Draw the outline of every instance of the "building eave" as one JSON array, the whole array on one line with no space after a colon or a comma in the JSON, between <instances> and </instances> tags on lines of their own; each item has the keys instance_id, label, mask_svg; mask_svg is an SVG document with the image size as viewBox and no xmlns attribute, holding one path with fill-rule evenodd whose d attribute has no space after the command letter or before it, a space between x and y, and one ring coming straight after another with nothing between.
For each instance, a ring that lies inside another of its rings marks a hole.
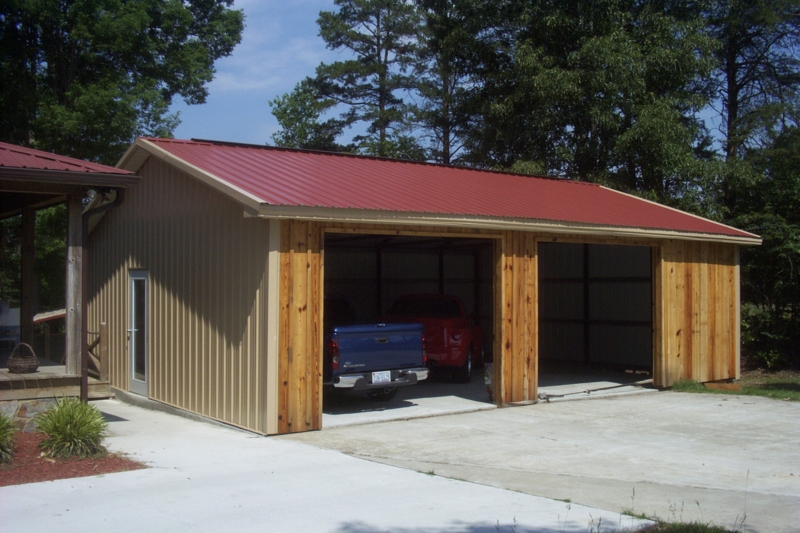
<instances>
[{"instance_id":1,"label":"building eave","mask_svg":"<svg viewBox=\"0 0 800 533\"><path fill-rule=\"evenodd\" d=\"M123 188L134 186L140 181L140 177L133 174L126 174L91 172L81 172L62 170L33 169L16 167L0 167L0 179L12 181L34 183L91 187L100 187Z\"/></svg>"},{"instance_id":2,"label":"building eave","mask_svg":"<svg viewBox=\"0 0 800 533\"><path fill-rule=\"evenodd\" d=\"M644 228L608 226L546 220L501 218L445 214L437 214L337 208L269 205L261 204L257 213L246 212L245 214L274 219L292 219L325 222L395 225L453 227L492 230L509 230L560 234L630 238L670 239L711 242L745 245L760 245L762 241L760 237L749 234L741 237L721 234L696 233Z\"/></svg>"}]
</instances>

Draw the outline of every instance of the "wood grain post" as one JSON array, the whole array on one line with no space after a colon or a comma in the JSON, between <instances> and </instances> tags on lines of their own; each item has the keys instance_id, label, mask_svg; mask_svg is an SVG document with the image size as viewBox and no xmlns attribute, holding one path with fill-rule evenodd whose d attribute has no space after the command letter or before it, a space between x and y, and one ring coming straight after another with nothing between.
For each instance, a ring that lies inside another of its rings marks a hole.
<instances>
[{"instance_id":1,"label":"wood grain post","mask_svg":"<svg viewBox=\"0 0 800 533\"><path fill-rule=\"evenodd\" d=\"M66 342L65 351L66 371L67 375L79 375L79 365L82 342L81 336L83 315L81 306L82 286L81 268L82 264L82 205L81 198L77 196L70 196L67 203L68 211L67 249L66 320Z\"/></svg>"},{"instance_id":2,"label":"wood grain post","mask_svg":"<svg viewBox=\"0 0 800 533\"><path fill-rule=\"evenodd\" d=\"M22 212L21 282L20 325L20 341L28 344L33 345L33 319L35 312L36 299L35 256L35 227L36 211L32 208L25 207Z\"/></svg>"}]
</instances>

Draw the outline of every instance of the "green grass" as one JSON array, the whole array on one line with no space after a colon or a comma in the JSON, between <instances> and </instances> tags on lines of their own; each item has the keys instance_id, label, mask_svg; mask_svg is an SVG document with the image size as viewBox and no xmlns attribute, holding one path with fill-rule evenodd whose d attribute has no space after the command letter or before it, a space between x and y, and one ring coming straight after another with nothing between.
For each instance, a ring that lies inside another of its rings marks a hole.
<instances>
[{"instance_id":1,"label":"green grass","mask_svg":"<svg viewBox=\"0 0 800 533\"><path fill-rule=\"evenodd\" d=\"M741 387L741 391L711 389L706 387L702 384L692 380L679 381L673 385L672 390L680 392L717 394L733 395L758 396L779 400L792 401L800 401L800 374L793 372L778 372L773 374L761 373L753 373L745 376L737 382Z\"/></svg>"},{"instance_id":2,"label":"green grass","mask_svg":"<svg viewBox=\"0 0 800 533\"><path fill-rule=\"evenodd\" d=\"M14 439L15 436L13 420L9 417L3 414L0 414L0 463L10 463L13 457Z\"/></svg>"},{"instance_id":3,"label":"green grass","mask_svg":"<svg viewBox=\"0 0 800 533\"><path fill-rule=\"evenodd\" d=\"M636 512L632 509L622 509L621 514L635 518L645 520L652 520L654 519L648 516L643 513L638 513Z\"/></svg>"},{"instance_id":4,"label":"green grass","mask_svg":"<svg viewBox=\"0 0 800 533\"><path fill-rule=\"evenodd\" d=\"M44 434L45 438L40 445L45 456L62 458L77 457L81 458L99 455L105 452L102 441L106 433L107 424L102 415L94 406L82 403L77 398L64 398L54 406L36 417L37 432Z\"/></svg>"},{"instance_id":5,"label":"green grass","mask_svg":"<svg viewBox=\"0 0 800 533\"><path fill-rule=\"evenodd\" d=\"M703 524L695 522L689 523L673 523L659 522L654 525L646 527L637 531L636 533L735 533L734 530L727 529L722 527Z\"/></svg>"}]
</instances>

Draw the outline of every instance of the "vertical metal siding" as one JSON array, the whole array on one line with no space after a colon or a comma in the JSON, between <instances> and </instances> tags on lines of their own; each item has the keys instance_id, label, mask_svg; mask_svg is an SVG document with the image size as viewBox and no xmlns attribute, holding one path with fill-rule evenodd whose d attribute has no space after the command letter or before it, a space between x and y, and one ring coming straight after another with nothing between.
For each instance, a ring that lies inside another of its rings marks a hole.
<instances>
[{"instance_id":1,"label":"vertical metal siding","mask_svg":"<svg viewBox=\"0 0 800 533\"><path fill-rule=\"evenodd\" d=\"M266 362L267 270L269 224L266 220L244 217L241 206L173 168L151 158L141 170L142 183L129 191L122 206L109 212L90 237L90 296L89 309L90 329L97 330L101 321L109 323L109 374L112 385L127 391L129 378L127 345L128 309L128 270L145 268L149 273L149 398L257 432L266 433Z\"/></svg>"}]
</instances>

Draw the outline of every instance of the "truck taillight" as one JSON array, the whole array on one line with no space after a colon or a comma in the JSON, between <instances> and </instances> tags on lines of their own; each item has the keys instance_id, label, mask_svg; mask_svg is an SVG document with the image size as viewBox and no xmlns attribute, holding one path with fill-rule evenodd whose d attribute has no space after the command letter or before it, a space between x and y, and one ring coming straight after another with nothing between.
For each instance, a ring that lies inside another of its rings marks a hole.
<instances>
[{"instance_id":1,"label":"truck taillight","mask_svg":"<svg viewBox=\"0 0 800 533\"><path fill-rule=\"evenodd\" d=\"M340 360L339 355L340 355L338 343L336 340L330 340L328 344L328 350L331 357L331 365L333 370L338 370Z\"/></svg>"},{"instance_id":2,"label":"truck taillight","mask_svg":"<svg viewBox=\"0 0 800 533\"><path fill-rule=\"evenodd\" d=\"M427 366L428 361L428 357L426 349L426 340L424 336L422 338L423 364Z\"/></svg>"}]
</instances>

